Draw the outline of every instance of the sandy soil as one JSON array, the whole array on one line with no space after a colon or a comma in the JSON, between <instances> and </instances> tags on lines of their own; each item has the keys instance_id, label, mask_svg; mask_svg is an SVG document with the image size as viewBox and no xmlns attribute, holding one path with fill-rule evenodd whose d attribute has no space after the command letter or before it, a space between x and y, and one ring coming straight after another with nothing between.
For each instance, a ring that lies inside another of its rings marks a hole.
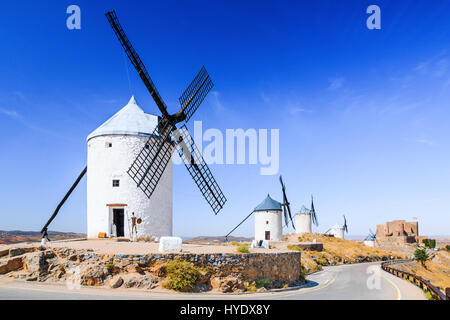
<instances>
[{"instance_id":1,"label":"sandy soil","mask_svg":"<svg viewBox=\"0 0 450 320\"><path fill-rule=\"evenodd\" d=\"M53 242L47 243L45 247L54 248L68 247L75 249L91 249L98 253L107 254L152 254L161 253L158 251L159 243L137 242L120 242L108 240L86 240L84 241L75 241ZM200 253L211 254L232 253L236 253L237 246L229 245L206 245L184 244L182 246L182 253ZM274 248L275 249L261 249L250 249L250 253L273 253L288 252L291 250ZM39 243L34 243L32 244L18 244L10 245L10 247L19 246L39 246Z\"/></svg>"}]
</instances>

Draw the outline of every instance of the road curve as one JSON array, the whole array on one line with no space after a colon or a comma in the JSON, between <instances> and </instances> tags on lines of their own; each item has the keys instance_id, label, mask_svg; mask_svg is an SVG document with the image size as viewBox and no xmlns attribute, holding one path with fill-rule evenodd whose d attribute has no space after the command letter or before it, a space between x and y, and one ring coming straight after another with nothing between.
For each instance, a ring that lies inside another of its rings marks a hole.
<instances>
[{"instance_id":1,"label":"road curve","mask_svg":"<svg viewBox=\"0 0 450 320\"><path fill-rule=\"evenodd\" d=\"M299 300L325 300L330 299L353 300L413 300L426 299L421 290L412 284L383 271L378 263L368 263L360 264L325 267L323 271L318 272L307 277L308 281L307 285L299 289L274 292L241 294L214 294L210 293L196 294L183 294L159 292L147 292L142 290L93 288L68 289L65 285L59 285L43 283L32 283L10 279L6 277L0 278L0 300L18 299L23 300L47 300L58 299L77 300L84 299L88 300L107 299L229 299L243 299L256 300L260 299Z\"/></svg>"}]
</instances>

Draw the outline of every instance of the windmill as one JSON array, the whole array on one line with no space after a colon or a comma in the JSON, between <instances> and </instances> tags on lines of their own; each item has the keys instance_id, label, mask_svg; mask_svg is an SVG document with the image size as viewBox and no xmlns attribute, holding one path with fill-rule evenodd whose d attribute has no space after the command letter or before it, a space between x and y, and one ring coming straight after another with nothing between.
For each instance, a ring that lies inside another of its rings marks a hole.
<instances>
[{"instance_id":1,"label":"windmill","mask_svg":"<svg viewBox=\"0 0 450 320\"><path fill-rule=\"evenodd\" d=\"M313 197L311 194L311 208L309 209L304 206L302 206L302 207L296 215L296 232L297 234L312 233L312 224L314 224L317 228L318 224L319 226L317 216L314 205Z\"/></svg>"},{"instance_id":2,"label":"windmill","mask_svg":"<svg viewBox=\"0 0 450 320\"><path fill-rule=\"evenodd\" d=\"M374 233L370 228L369 230L369 234L365 239L365 240L370 241L376 241L376 235L377 237L376 233Z\"/></svg>"},{"instance_id":3,"label":"windmill","mask_svg":"<svg viewBox=\"0 0 450 320\"><path fill-rule=\"evenodd\" d=\"M337 238L345 239L344 238L344 233L348 233L348 226L347 224L345 215L343 215L344 221L344 223L342 227L338 225L335 225L324 233L325 234L330 234Z\"/></svg>"},{"instance_id":4,"label":"windmill","mask_svg":"<svg viewBox=\"0 0 450 320\"><path fill-rule=\"evenodd\" d=\"M262 232L266 234L263 238L267 238L267 233L274 235L281 240L282 230L282 216L284 216L285 226L288 227L290 221L294 230L295 228L291 214L290 203L287 198L285 186L281 174L279 178L283 196L283 202L281 203L272 199L269 194L264 201L259 205L235 227L225 236L226 241L229 235L233 232L249 218L253 214L259 212L271 215L276 218L270 221L269 221L267 217L259 214L255 219L255 237L257 237L257 233ZM261 219L261 222L257 221Z\"/></svg>"},{"instance_id":5,"label":"windmill","mask_svg":"<svg viewBox=\"0 0 450 320\"><path fill-rule=\"evenodd\" d=\"M161 113L156 127L145 145L127 171L127 173L148 198L151 197L172 156L175 148L188 171L204 197L216 215L223 207L227 200L205 162L187 129L186 125L205 98L213 86L211 79L205 68L201 68L199 72L180 97L179 100L181 107L177 113L169 114L166 105L160 95L140 58L132 46L118 20L115 11L106 12L106 17L126 54L152 97ZM49 225L57 215L62 206L76 187L87 171L87 165L56 208L54 212L41 231L43 237L47 235L47 230ZM178 123L182 123L178 130L177 126Z\"/></svg>"},{"instance_id":6,"label":"windmill","mask_svg":"<svg viewBox=\"0 0 450 320\"><path fill-rule=\"evenodd\" d=\"M154 143L151 137L132 164L127 173L135 181L137 186L150 198L158 183L172 155L174 145L189 173L195 182L215 214L221 210L227 200L223 194L187 129L186 124L191 118L213 86L211 79L205 68L202 67L191 83L180 97L179 100L181 107L177 113L169 114L166 106L149 75L144 65L125 34L114 11L106 12L107 18L125 52L141 78L160 111L161 115L159 122L152 135L161 137ZM175 126L182 122L180 129Z\"/></svg>"}]
</instances>

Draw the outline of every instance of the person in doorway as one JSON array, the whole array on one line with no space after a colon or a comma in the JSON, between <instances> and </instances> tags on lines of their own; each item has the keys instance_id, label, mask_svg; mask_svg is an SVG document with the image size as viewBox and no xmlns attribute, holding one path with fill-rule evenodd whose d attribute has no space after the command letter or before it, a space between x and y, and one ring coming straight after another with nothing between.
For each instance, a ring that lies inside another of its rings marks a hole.
<instances>
[{"instance_id":1,"label":"person in doorway","mask_svg":"<svg viewBox=\"0 0 450 320\"><path fill-rule=\"evenodd\" d=\"M137 220L135 215L133 211L132 214L131 218L132 230L132 235L133 237L133 232L136 237L137 235L137 227L136 220Z\"/></svg>"}]
</instances>

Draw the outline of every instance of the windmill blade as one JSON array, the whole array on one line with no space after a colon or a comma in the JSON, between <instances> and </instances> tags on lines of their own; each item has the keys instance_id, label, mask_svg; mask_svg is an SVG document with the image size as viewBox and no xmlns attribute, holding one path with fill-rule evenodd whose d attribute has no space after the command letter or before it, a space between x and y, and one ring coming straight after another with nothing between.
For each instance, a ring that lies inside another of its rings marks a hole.
<instances>
[{"instance_id":1,"label":"windmill blade","mask_svg":"<svg viewBox=\"0 0 450 320\"><path fill-rule=\"evenodd\" d=\"M209 76L204 66L203 66L192 82L180 97L179 99L181 107L180 112L184 113L186 117L185 122L187 123L192 116L198 108L201 103L202 103L206 96L214 85Z\"/></svg>"},{"instance_id":2,"label":"windmill blade","mask_svg":"<svg viewBox=\"0 0 450 320\"><path fill-rule=\"evenodd\" d=\"M140 58L134 49L121 26L114 10L105 14L120 43L132 64L137 71L144 84L147 88L164 117L169 118L166 106L149 75L145 67Z\"/></svg>"},{"instance_id":3,"label":"windmill blade","mask_svg":"<svg viewBox=\"0 0 450 320\"><path fill-rule=\"evenodd\" d=\"M157 126L148 140L146 144L137 157L127 172L132 179L136 182L138 187L150 198L166 168L172 156L173 146L170 140L170 135L175 128L174 126L167 121L162 121L161 125Z\"/></svg>"},{"instance_id":4,"label":"windmill blade","mask_svg":"<svg viewBox=\"0 0 450 320\"><path fill-rule=\"evenodd\" d=\"M289 202L286 203L288 203L286 207L287 207L289 218L291 222L291 224L294 230L295 230L295 227L292 216Z\"/></svg>"},{"instance_id":5,"label":"windmill blade","mask_svg":"<svg viewBox=\"0 0 450 320\"><path fill-rule=\"evenodd\" d=\"M344 227L343 225L345 232L349 233L348 232L348 229L346 221L345 215L343 215L344 219Z\"/></svg>"},{"instance_id":6,"label":"windmill blade","mask_svg":"<svg viewBox=\"0 0 450 320\"><path fill-rule=\"evenodd\" d=\"M194 142L185 125L184 125L179 129L173 132L173 137L177 150L189 173L200 190L205 199L211 207L216 215L223 207L227 200L205 162L200 152Z\"/></svg>"},{"instance_id":7,"label":"windmill blade","mask_svg":"<svg viewBox=\"0 0 450 320\"><path fill-rule=\"evenodd\" d=\"M313 196L311 196L311 200L312 199L310 212L312 221L315 226L317 227L319 225L317 217L314 206L313 200Z\"/></svg>"},{"instance_id":8,"label":"windmill blade","mask_svg":"<svg viewBox=\"0 0 450 320\"><path fill-rule=\"evenodd\" d=\"M285 187L281 174L279 178L282 187L283 199L283 209L287 211L284 211L284 215L286 227L287 227L289 223L289 218L294 229L295 231L295 227L293 221L292 214L291 216L290 204L287 198L285 190Z\"/></svg>"}]
</instances>

